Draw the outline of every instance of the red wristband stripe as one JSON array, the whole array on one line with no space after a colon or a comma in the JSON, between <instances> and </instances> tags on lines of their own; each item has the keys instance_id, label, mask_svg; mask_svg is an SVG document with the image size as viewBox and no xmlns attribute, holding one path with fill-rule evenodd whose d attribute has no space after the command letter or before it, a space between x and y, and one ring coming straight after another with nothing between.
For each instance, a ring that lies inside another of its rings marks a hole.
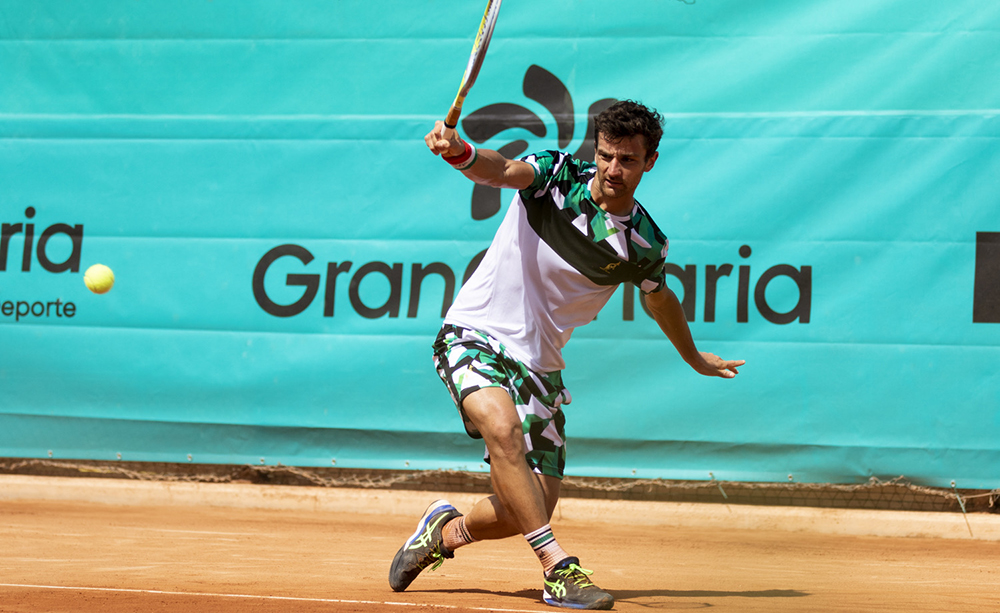
<instances>
[{"instance_id":1,"label":"red wristband stripe","mask_svg":"<svg viewBox=\"0 0 1000 613\"><path fill-rule=\"evenodd\" d=\"M446 162L454 166L462 165L465 162L469 160L473 154L473 147L468 142L464 142L465 147L464 152L454 157L442 156L442 157Z\"/></svg>"}]
</instances>

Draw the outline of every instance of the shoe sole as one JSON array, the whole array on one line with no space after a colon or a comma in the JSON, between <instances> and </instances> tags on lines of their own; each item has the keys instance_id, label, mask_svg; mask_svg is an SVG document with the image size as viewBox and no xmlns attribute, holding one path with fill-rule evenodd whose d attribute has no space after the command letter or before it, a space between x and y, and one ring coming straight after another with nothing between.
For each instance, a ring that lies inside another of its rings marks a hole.
<instances>
[{"instance_id":1,"label":"shoe sole","mask_svg":"<svg viewBox=\"0 0 1000 613\"><path fill-rule=\"evenodd\" d=\"M555 600L547 591L543 591L543 601L548 605L563 608L569 608L583 610L610 610L614 605L614 598L609 596L609 599L598 600L592 603L572 603Z\"/></svg>"}]
</instances>

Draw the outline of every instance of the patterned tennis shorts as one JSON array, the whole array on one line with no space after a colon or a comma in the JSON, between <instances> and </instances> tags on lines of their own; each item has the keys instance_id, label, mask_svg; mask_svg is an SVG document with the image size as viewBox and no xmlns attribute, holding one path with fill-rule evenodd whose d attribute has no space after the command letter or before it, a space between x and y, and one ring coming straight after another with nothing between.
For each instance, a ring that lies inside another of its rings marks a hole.
<instances>
[{"instance_id":1,"label":"patterned tennis shorts","mask_svg":"<svg viewBox=\"0 0 1000 613\"><path fill-rule=\"evenodd\" d=\"M545 373L535 372L511 355L499 341L480 331L445 324L434 343L434 362L438 373L447 387L463 419L467 434L474 438L483 438L475 426L467 417L462 407L463 400L477 390L489 387L504 388L513 400L521 421L527 450L526 459L534 472L559 478L563 477L565 462L565 416L559 406L571 403L571 396L562 383L560 371ZM489 463L488 448L483 458Z\"/></svg>"}]
</instances>

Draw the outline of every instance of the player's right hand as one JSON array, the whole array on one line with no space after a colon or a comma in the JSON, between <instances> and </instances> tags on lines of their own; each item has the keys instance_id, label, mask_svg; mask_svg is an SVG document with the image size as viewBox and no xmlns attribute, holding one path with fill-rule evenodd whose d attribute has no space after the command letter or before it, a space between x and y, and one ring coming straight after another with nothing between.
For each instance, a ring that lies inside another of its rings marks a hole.
<instances>
[{"instance_id":1,"label":"player's right hand","mask_svg":"<svg viewBox=\"0 0 1000 613\"><path fill-rule=\"evenodd\" d=\"M425 136L425 141L431 152L435 155L444 155L449 157L453 157L462 154L465 149L465 144L459 136L456 130L445 127L444 122L439 120L435 124L434 129Z\"/></svg>"},{"instance_id":2,"label":"player's right hand","mask_svg":"<svg viewBox=\"0 0 1000 613\"><path fill-rule=\"evenodd\" d=\"M745 365L745 360L725 360L714 354L707 352L699 352L702 359L699 363L695 363L693 366L698 373L708 376L715 376L725 378L734 378L738 373L737 368Z\"/></svg>"}]
</instances>

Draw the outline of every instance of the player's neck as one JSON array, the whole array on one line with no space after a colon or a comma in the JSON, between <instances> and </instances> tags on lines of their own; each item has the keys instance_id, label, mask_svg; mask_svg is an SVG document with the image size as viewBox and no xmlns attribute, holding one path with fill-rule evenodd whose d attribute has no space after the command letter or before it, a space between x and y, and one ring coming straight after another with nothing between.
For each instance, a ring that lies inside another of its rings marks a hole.
<instances>
[{"instance_id":1,"label":"player's neck","mask_svg":"<svg viewBox=\"0 0 1000 613\"><path fill-rule=\"evenodd\" d=\"M617 204L606 203L598 206L611 215L620 216L629 216L634 208L635 202L633 198L629 198L627 202L615 203Z\"/></svg>"},{"instance_id":2,"label":"player's neck","mask_svg":"<svg viewBox=\"0 0 1000 613\"><path fill-rule=\"evenodd\" d=\"M630 215L635 205L634 197L632 194L615 198L610 197L603 193L592 185L591 192L591 197L598 207L610 214L618 216L626 216Z\"/></svg>"},{"instance_id":3,"label":"player's neck","mask_svg":"<svg viewBox=\"0 0 1000 613\"><path fill-rule=\"evenodd\" d=\"M599 176L591 179L589 190L591 198L598 207L612 215L621 216L626 216L630 215L635 205L634 194L636 188L633 187L625 193L614 194L602 188Z\"/></svg>"}]
</instances>

